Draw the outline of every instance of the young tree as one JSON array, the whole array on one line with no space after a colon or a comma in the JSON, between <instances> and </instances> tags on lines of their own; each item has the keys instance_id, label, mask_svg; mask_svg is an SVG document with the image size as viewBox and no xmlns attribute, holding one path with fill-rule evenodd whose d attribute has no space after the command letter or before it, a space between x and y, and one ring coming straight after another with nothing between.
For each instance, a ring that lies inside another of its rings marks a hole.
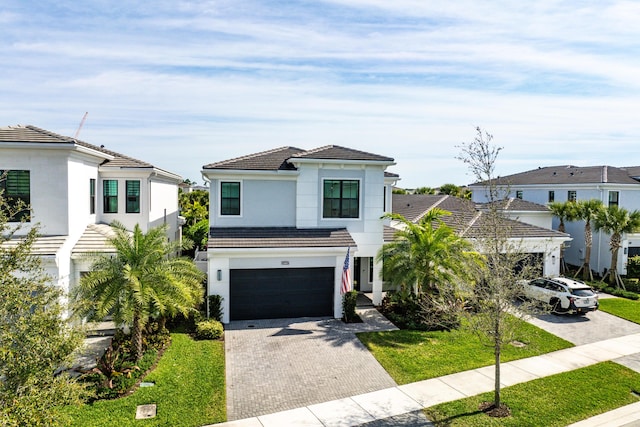
<instances>
[{"instance_id":1,"label":"young tree","mask_svg":"<svg viewBox=\"0 0 640 427\"><path fill-rule=\"evenodd\" d=\"M578 201L576 204L576 214L575 219L585 221L585 226L584 230L585 238L585 255L584 262L575 275L576 278L582 270L583 276L583 280L589 280L593 281L593 275L590 266L590 261L592 246L592 236L591 223L597 216L600 211L604 209L603 203L597 199L590 199L592 200Z\"/></svg>"},{"instance_id":2,"label":"young tree","mask_svg":"<svg viewBox=\"0 0 640 427\"><path fill-rule=\"evenodd\" d=\"M65 308L61 302L62 291L50 283L50 279L43 271L39 258L31 255L32 247L38 235L39 226L33 225L26 236L17 237L17 233L25 223L9 221L25 207L14 204L10 207L0 193L0 424L8 426L53 426L63 424L65 417L58 409L64 405L81 403L85 389L65 374L55 375L57 371L71 363L74 353L82 344L83 334L64 319Z\"/></svg>"},{"instance_id":3,"label":"young tree","mask_svg":"<svg viewBox=\"0 0 640 427\"><path fill-rule=\"evenodd\" d=\"M522 296L521 280L530 278L535 268L518 243L510 239L510 222L504 215L497 202L506 198L509 191L496 185L495 168L498 155L503 148L493 145L493 136L477 127L475 140L461 146L461 153L457 158L467 164L474 177L480 182L484 183L488 201L487 208L477 220L474 227L465 236L472 238L477 250L483 255L485 261L484 266L475 270L475 285L471 303L474 311L467 316L471 326L482 340L487 340L494 352L495 369L494 398L489 413L497 416L509 414L509 409L501 401L500 367L502 348L514 339L515 329L515 317L524 317L532 312L526 303L514 310L514 301Z\"/></svg>"},{"instance_id":4,"label":"young tree","mask_svg":"<svg viewBox=\"0 0 640 427\"><path fill-rule=\"evenodd\" d=\"M454 184L450 183L446 183L439 187L439 194L449 195L454 196L462 196L462 192L460 187Z\"/></svg>"},{"instance_id":5,"label":"young tree","mask_svg":"<svg viewBox=\"0 0 640 427\"><path fill-rule=\"evenodd\" d=\"M617 269L618 257L619 250L621 246L622 235L628 233L634 233L640 231L640 211L636 210L630 212L624 208L620 208L616 205L612 205L598 212L595 219L595 229L603 231L611 235L610 242L611 260L611 264L609 269L602 280L603 282L608 278L610 284L616 284L617 287L625 288Z\"/></svg>"},{"instance_id":6,"label":"young tree","mask_svg":"<svg viewBox=\"0 0 640 427\"><path fill-rule=\"evenodd\" d=\"M172 316L178 313L187 314L201 302L203 297L201 284L205 275L198 270L192 261L174 256L176 249L175 245L166 241L166 226L152 228L145 234L137 224L131 234L120 222L111 223L116 235L108 240L115 249L115 257L108 254L98 255L92 267L92 271L82 278L76 290L75 299L87 302L80 313L92 320L101 320L110 313L117 324L131 325L133 350L138 361L143 355L142 338L144 327L150 318Z\"/></svg>"},{"instance_id":7,"label":"young tree","mask_svg":"<svg viewBox=\"0 0 640 427\"><path fill-rule=\"evenodd\" d=\"M455 278L463 277L468 280L469 264L477 260L477 255L468 241L457 235L455 231L442 222L441 217L450 213L440 209L436 208L429 211L417 224L410 221L398 214L387 214L386 217L401 222L404 228L397 231L395 240L384 245L378 255L378 260L383 261L383 277L392 283L399 284L401 288L417 293L424 292L431 294L444 292L443 286L453 283Z\"/></svg>"}]
</instances>

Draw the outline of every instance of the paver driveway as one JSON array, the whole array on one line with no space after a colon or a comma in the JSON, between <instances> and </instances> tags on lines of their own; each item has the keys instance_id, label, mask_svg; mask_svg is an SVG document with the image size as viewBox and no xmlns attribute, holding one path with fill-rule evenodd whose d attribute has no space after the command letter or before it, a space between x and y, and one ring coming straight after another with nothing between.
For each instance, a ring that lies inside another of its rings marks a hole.
<instances>
[{"instance_id":1,"label":"paver driveway","mask_svg":"<svg viewBox=\"0 0 640 427\"><path fill-rule=\"evenodd\" d=\"M227 394L227 419L231 421L310 405L392 387L396 384L355 335L357 331L395 329L390 323L380 322L374 309L358 313L365 318L371 316L372 321L359 324L346 324L333 318L309 318L242 321L231 322L226 328L225 339Z\"/></svg>"}]
</instances>

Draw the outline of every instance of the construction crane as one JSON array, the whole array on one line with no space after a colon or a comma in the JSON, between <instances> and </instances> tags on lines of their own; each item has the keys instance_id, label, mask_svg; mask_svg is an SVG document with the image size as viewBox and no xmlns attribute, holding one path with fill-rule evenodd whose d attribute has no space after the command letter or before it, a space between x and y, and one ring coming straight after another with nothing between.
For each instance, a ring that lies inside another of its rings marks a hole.
<instances>
[{"instance_id":1,"label":"construction crane","mask_svg":"<svg viewBox=\"0 0 640 427\"><path fill-rule=\"evenodd\" d=\"M74 139L77 139L82 128L84 124L88 114L86 111L82 119L74 136Z\"/></svg>"}]
</instances>

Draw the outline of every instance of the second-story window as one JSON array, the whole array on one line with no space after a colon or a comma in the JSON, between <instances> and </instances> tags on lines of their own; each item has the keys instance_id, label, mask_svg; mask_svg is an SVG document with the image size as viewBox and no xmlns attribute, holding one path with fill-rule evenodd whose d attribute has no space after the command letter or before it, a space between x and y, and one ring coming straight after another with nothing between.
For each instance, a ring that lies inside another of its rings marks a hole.
<instances>
[{"instance_id":1,"label":"second-story window","mask_svg":"<svg viewBox=\"0 0 640 427\"><path fill-rule=\"evenodd\" d=\"M90 214L95 214L96 196L95 189L96 191L96 180L92 178L90 180Z\"/></svg>"},{"instance_id":2,"label":"second-story window","mask_svg":"<svg viewBox=\"0 0 640 427\"><path fill-rule=\"evenodd\" d=\"M12 210L20 209L13 217L9 218L9 222L18 222L24 220L30 222L29 208L30 202L30 171L26 170L7 170L9 171L0 170L0 192L7 203L8 207Z\"/></svg>"},{"instance_id":3,"label":"second-story window","mask_svg":"<svg viewBox=\"0 0 640 427\"><path fill-rule=\"evenodd\" d=\"M519 199L523 199L523 191L521 190L517 190L516 193L516 198Z\"/></svg>"},{"instance_id":4,"label":"second-story window","mask_svg":"<svg viewBox=\"0 0 640 427\"><path fill-rule=\"evenodd\" d=\"M220 187L220 215L234 215L238 216L241 214L240 203L240 182L221 182Z\"/></svg>"},{"instance_id":5,"label":"second-story window","mask_svg":"<svg viewBox=\"0 0 640 427\"><path fill-rule=\"evenodd\" d=\"M325 180L323 192L323 218L359 218L359 181L355 180Z\"/></svg>"},{"instance_id":6,"label":"second-story window","mask_svg":"<svg viewBox=\"0 0 640 427\"><path fill-rule=\"evenodd\" d=\"M103 213L118 213L118 180L103 180Z\"/></svg>"},{"instance_id":7,"label":"second-story window","mask_svg":"<svg viewBox=\"0 0 640 427\"><path fill-rule=\"evenodd\" d=\"M568 193L567 197L567 201L571 202L575 202L577 199L577 194L575 190L569 190Z\"/></svg>"},{"instance_id":8,"label":"second-story window","mask_svg":"<svg viewBox=\"0 0 640 427\"><path fill-rule=\"evenodd\" d=\"M553 191L549 191L548 194L548 202L551 203L555 201L555 192Z\"/></svg>"},{"instance_id":9,"label":"second-story window","mask_svg":"<svg viewBox=\"0 0 640 427\"><path fill-rule=\"evenodd\" d=\"M126 180L126 213L140 213L140 180Z\"/></svg>"},{"instance_id":10,"label":"second-story window","mask_svg":"<svg viewBox=\"0 0 640 427\"><path fill-rule=\"evenodd\" d=\"M619 204L619 192L617 191L609 191L608 196L608 205L611 206L618 206Z\"/></svg>"}]
</instances>

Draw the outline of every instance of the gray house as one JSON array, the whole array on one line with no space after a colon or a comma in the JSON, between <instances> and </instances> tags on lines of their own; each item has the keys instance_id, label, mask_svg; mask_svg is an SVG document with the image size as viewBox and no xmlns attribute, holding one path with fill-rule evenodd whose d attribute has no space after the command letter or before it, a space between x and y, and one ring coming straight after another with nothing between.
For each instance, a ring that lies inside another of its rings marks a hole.
<instances>
[{"instance_id":1,"label":"gray house","mask_svg":"<svg viewBox=\"0 0 640 427\"><path fill-rule=\"evenodd\" d=\"M597 166L581 167L565 165L540 168L499 178L496 183L511 197L540 204L573 200L582 200L597 199L603 202L605 206L616 205L629 210L640 209L640 167L627 167ZM575 265L582 265L585 256L584 237L584 221L566 223L566 230L573 239L564 256L567 263ZM593 270L602 275L610 266L609 234L598 232L593 234L593 247L590 263ZM619 260L618 271L625 275L628 257L640 254L640 234L630 234L623 237ZM486 202L486 195L484 187L480 182L469 186L472 192L472 199L476 202ZM554 228L558 227L558 220L554 219Z\"/></svg>"},{"instance_id":2,"label":"gray house","mask_svg":"<svg viewBox=\"0 0 640 427\"><path fill-rule=\"evenodd\" d=\"M208 293L223 296L223 321L246 319L312 316L342 317L341 276L347 253L351 276L358 289L372 291L374 303L380 304L382 296L381 266L374 259L383 243L384 222L380 217L391 208L391 188L399 178L385 170L395 162L392 158L338 146L326 146L312 150L284 147L210 164L203 166L202 175L210 184L210 237L208 245Z\"/></svg>"}]
</instances>

